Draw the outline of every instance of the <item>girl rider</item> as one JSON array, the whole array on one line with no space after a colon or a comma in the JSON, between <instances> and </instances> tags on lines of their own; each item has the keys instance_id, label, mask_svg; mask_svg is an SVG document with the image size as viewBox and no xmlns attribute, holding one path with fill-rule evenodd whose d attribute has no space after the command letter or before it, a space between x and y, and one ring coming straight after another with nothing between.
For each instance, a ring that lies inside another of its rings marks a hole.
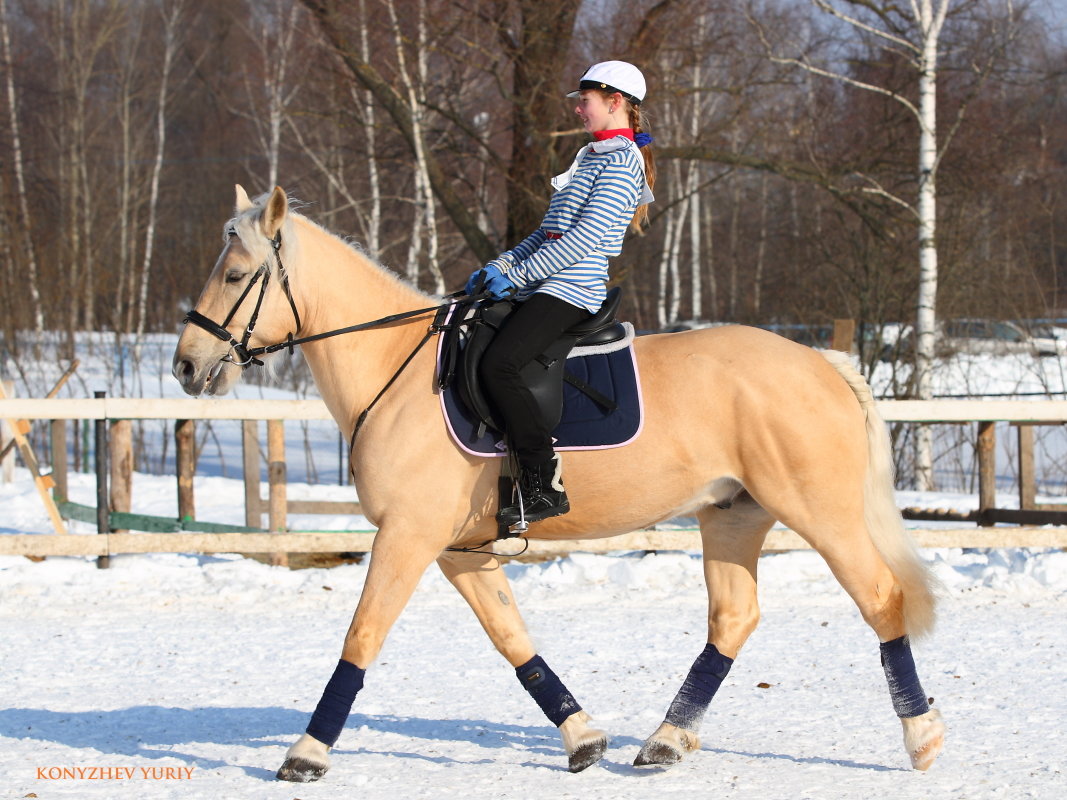
<instances>
[{"instance_id":1,"label":"girl rider","mask_svg":"<svg viewBox=\"0 0 1067 800\"><path fill-rule=\"evenodd\" d=\"M646 121L640 107L646 93L646 82L638 67L623 61L606 61L591 66L582 77L577 90L566 96L579 98L575 111L594 140L579 151L569 170L551 180L555 191L540 227L515 247L504 252L471 275L465 290L470 293L481 276L494 299L512 296L519 303L485 353L481 365L481 377L488 394L505 423L508 445L520 465L519 487L524 514L517 503L501 508L496 519L509 526L523 518L531 522L566 513L570 507L562 482L560 460L534 399L520 377L521 369L539 355L565 331L592 316L605 300L609 257L619 255L628 224L637 229L646 218L655 173Z\"/></svg>"}]
</instances>

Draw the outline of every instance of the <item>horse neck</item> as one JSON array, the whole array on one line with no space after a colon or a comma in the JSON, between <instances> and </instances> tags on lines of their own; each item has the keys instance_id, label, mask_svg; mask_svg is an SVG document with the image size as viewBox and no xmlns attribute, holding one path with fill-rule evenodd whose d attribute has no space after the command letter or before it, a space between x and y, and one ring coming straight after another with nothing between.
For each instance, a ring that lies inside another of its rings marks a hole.
<instances>
[{"instance_id":1,"label":"horse neck","mask_svg":"<svg viewBox=\"0 0 1067 800\"><path fill-rule=\"evenodd\" d=\"M399 280L338 238L305 220L297 219L300 230L300 264L293 277L294 290L303 309L302 337L343 328L402 312L434 305L433 299ZM426 332L427 320L420 316L411 322L340 335L302 345L304 355L310 367L321 396L347 438L351 435L357 417L389 379Z\"/></svg>"}]
</instances>

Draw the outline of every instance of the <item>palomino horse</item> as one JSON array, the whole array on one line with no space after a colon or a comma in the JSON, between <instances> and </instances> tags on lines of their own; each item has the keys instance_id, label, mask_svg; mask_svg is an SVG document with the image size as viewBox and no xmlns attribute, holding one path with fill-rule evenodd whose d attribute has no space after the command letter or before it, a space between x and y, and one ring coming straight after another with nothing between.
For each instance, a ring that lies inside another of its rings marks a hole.
<instances>
[{"instance_id":1,"label":"palomino horse","mask_svg":"<svg viewBox=\"0 0 1067 800\"><path fill-rule=\"evenodd\" d=\"M667 766L700 746L698 730L709 701L759 619L755 574L764 538L776 519L793 529L822 556L877 636L894 708L902 721L905 747L915 769L928 769L942 747L944 725L919 684L908 642L933 626L932 578L907 536L894 503L889 438L866 383L841 354L818 352L762 330L738 326L639 337L635 343L647 419L638 440L622 448L562 454L571 513L534 524L526 535L540 539L585 539L623 534L684 513L699 519L708 599L708 640L659 728L648 738L635 763ZM572 772L599 761L608 742L533 647L499 560L489 552L465 550L494 539L500 460L467 455L449 439L435 392L433 348L416 348L428 331L429 313L350 334L305 342L302 349L323 398L345 437L352 438L360 414L380 393L351 446L351 469L365 515L377 528L367 578L335 670L305 733L290 749L278 777L303 781L320 778L368 669L424 571L434 561L470 605L496 648L514 668L523 686L559 728ZM292 211L281 188L253 203L238 186L235 215L226 225L226 243L176 349L173 372L189 395L222 394L236 381L257 347L308 337L440 302L417 291L329 232Z\"/></svg>"}]
</instances>

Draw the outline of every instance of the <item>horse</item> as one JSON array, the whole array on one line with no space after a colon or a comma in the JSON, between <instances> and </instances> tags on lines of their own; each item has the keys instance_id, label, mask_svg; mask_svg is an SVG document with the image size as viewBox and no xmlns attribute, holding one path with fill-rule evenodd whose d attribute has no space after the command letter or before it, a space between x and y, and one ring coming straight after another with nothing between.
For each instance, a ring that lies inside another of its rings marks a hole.
<instances>
[{"instance_id":1,"label":"horse","mask_svg":"<svg viewBox=\"0 0 1067 800\"><path fill-rule=\"evenodd\" d=\"M941 751L946 726L919 683L909 641L931 631L938 585L907 534L894 501L891 444L868 385L843 353L817 351L763 330L742 325L636 337L633 345L642 385L645 421L638 439L620 448L563 452L563 470L572 511L531 525L523 537L547 540L581 540L625 534L683 514L698 519L708 602L707 640L660 726L647 738L634 764L665 768L700 748L700 720L758 620L757 564L766 535L778 519L820 554L876 636L892 700L912 767L927 770ZM234 215L225 225L225 243L175 349L172 373L190 396L225 394L259 355L299 343L325 404L350 444L350 470L365 515L376 528L367 576L335 669L304 733L290 746L277 778L306 782L322 777L365 675L424 572L434 562L468 603L497 650L515 670L520 682L559 730L570 771L581 771L604 757L609 741L532 644L499 558L492 551L501 460L467 454L450 439L438 401L433 348L419 348L432 333L431 318L443 299L422 293L345 241L294 210L281 187L254 200L237 185Z\"/></svg>"}]
</instances>

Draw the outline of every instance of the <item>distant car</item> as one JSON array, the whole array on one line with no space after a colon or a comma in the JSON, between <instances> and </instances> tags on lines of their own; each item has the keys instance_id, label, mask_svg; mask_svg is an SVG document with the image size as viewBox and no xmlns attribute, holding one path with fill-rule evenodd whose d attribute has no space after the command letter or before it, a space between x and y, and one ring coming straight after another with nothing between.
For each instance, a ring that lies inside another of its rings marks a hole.
<instances>
[{"instance_id":1,"label":"distant car","mask_svg":"<svg viewBox=\"0 0 1067 800\"><path fill-rule=\"evenodd\" d=\"M1033 341L1037 354L1044 356L1062 356L1067 355L1067 330L1049 324L1025 322L1020 322L1019 326L1025 330Z\"/></svg>"},{"instance_id":2,"label":"distant car","mask_svg":"<svg viewBox=\"0 0 1067 800\"><path fill-rule=\"evenodd\" d=\"M1055 355L1061 353L1054 340L1033 337L1019 326L1009 321L978 319L958 319L943 322L938 339L938 350L947 354L956 353L1004 355L1008 354Z\"/></svg>"}]
</instances>

